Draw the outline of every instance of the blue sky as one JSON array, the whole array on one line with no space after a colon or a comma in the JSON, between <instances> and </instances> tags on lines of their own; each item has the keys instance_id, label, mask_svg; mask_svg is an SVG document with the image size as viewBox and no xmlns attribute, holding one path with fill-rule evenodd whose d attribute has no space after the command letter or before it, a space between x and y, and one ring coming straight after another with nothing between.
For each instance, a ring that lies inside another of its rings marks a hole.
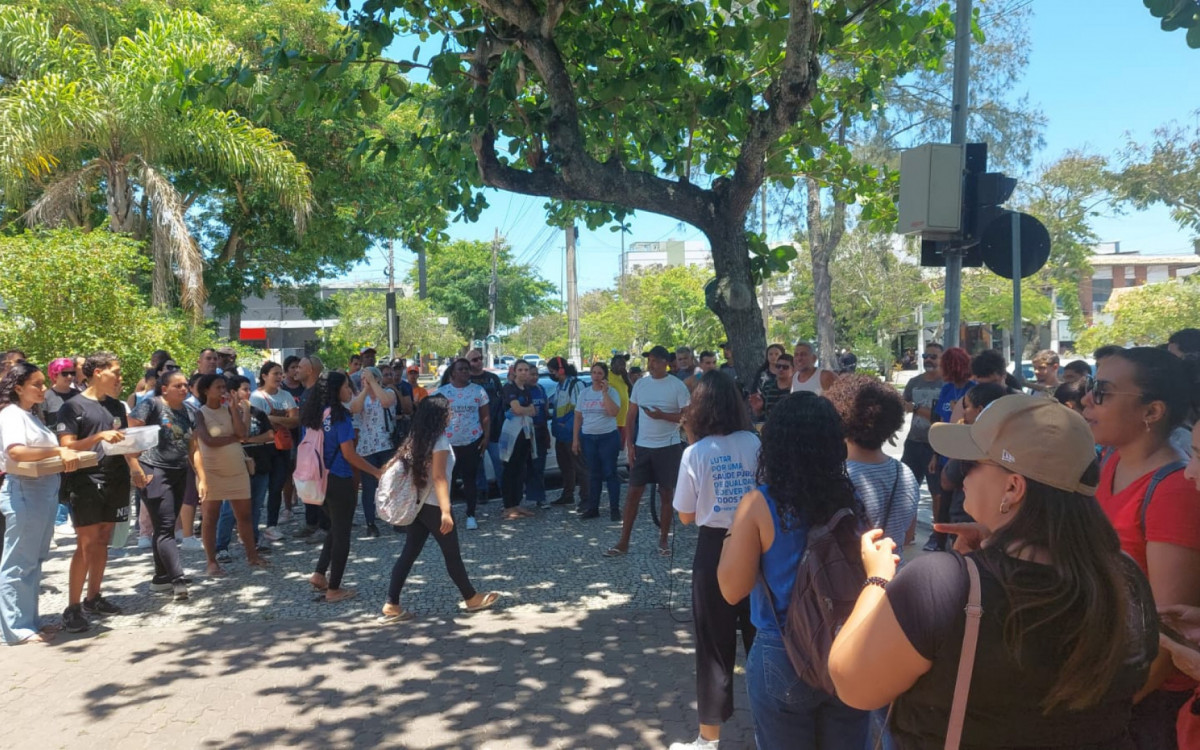
<instances>
[{"instance_id":1,"label":"blue sky","mask_svg":"<svg viewBox=\"0 0 1200 750\"><path fill-rule=\"evenodd\" d=\"M1046 114L1045 145L1035 162L1050 163L1069 150L1083 148L1110 157L1119 152L1129 137L1145 142L1157 127L1172 121L1194 124L1200 105L1200 51L1188 49L1181 32L1166 33L1138 0L1040 0L1034 4L1029 28L1030 60L1020 88ZM490 240L498 227L522 262L532 262L544 278L562 286L564 233L544 227L544 200L493 191L489 196L490 207L475 224L455 223L449 228L452 238ZM1093 225L1103 241L1120 241L1123 250L1159 254L1191 254L1191 238L1171 221L1165 208L1101 217ZM581 227L578 254L579 289L586 291L611 285L618 269L619 235L604 228L592 233ZM651 213L635 216L627 242L669 239L704 239L695 228ZM378 251L346 277L353 281L375 281L385 278L385 265ZM416 260L411 252L397 250L397 277L402 277Z\"/></svg>"}]
</instances>

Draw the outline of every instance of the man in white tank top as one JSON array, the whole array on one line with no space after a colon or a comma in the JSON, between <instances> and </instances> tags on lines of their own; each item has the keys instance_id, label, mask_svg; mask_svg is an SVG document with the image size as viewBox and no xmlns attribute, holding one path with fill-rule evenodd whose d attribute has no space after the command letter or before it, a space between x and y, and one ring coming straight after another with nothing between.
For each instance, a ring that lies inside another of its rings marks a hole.
<instances>
[{"instance_id":1,"label":"man in white tank top","mask_svg":"<svg viewBox=\"0 0 1200 750\"><path fill-rule=\"evenodd\" d=\"M817 370L815 353L812 344L806 341L799 341L795 347L793 357L795 373L793 377L791 392L809 391L818 395L822 395L825 389L831 386L836 379L836 374L828 370Z\"/></svg>"}]
</instances>

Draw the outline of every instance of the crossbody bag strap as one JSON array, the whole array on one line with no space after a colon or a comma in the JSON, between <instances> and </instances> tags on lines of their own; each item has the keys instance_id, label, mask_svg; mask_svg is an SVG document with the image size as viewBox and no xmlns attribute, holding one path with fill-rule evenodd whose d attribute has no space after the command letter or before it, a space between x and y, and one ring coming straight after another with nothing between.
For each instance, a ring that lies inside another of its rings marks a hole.
<instances>
[{"instance_id":1,"label":"crossbody bag strap","mask_svg":"<svg viewBox=\"0 0 1200 750\"><path fill-rule=\"evenodd\" d=\"M898 487L898 483L900 476L900 472L903 465L897 461L895 468L895 476L892 488L885 506L885 513L883 523L880 527L886 534L888 523L890 519L890 515L894 502L894 498Z\"/></svg>"},{"instance_id":2,"label":"crossbody bag strap","mask_svg":"<svg viewBox=\"0 0 1200 750\"><path fill-rule=\"evenodd\" d=\"M982 613L980 580L976 563L970 557L964 557L969 579L969 593L966 608L966 623L951 710L944 748L948 750L958 750L963 730L972 674L975 660Z\"/></svg>"}]
</instances>

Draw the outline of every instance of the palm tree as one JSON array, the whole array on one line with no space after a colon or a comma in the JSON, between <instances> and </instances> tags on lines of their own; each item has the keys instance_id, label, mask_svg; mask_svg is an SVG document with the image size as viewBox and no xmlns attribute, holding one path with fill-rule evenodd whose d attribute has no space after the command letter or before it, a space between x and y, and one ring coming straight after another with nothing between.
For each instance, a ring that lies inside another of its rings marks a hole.
<instances>
[{"instance_id":1,"label":"palm tree","mask_svg":"<svg viewBox=\"0 0 1200 750\"><path fill-rule=\"evenodd\" d=\"M198 71L225 71L237 62L236 49L219 35L212 22L188 10L159 15L143 30L108 45L68 25L55 32L49 18L33 10L0 6L0 189L7 198L24 195L30 186L41 194L23 215L28 224L86 226L90 192L103 187L110 231L150 237L155 266L151 295L156 306L169 305L172 272L179 278L181 305L198 318L204 306L203 256L186 223L185 214L196 196L183 196L168 175L188 168L224 180L252 181L267 189L291 212L298 231L302 231L311 200L310 172L275 134L237 114L185 98L184 87Z\"/></svg>"}]
</instances>

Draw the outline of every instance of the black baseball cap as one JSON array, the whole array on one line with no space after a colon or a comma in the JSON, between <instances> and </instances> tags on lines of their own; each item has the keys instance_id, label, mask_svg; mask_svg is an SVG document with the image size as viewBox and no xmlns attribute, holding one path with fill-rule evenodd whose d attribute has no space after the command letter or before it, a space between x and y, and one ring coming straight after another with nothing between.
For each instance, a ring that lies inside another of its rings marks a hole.
<instances>
[{"instance_id":1,"label":"black baseball cap","mask_svg":"<svg viewBox=\"0 0 1200 750\"><path fill-rule=\"evenodd\" d=\"M642 357L654 357L665 361L669 361L671 357L670 353L664 346L656 345L649 350L642 353Z\"/></svg>"}]
</instances>

